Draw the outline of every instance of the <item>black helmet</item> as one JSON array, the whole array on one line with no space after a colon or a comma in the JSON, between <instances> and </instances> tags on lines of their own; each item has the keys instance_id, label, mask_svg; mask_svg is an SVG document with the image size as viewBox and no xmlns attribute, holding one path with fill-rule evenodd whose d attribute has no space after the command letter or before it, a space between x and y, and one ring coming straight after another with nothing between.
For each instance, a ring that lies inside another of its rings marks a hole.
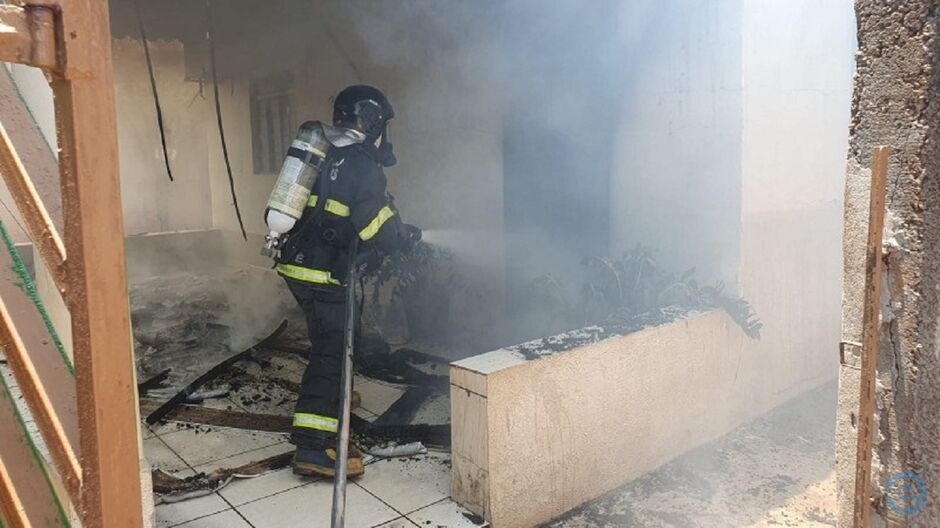
<instances>
[{"instance_id":1,"label":"black helmet","mask_svg":"<svg viewBox=\"0 0 940 528\"><path fill-rule=\"evenodd\" d=\"M395 116L394 111L386 96L379 89L366 85L352 85L342 90L336 97L334 101L333 120L334 125L343 126L361 131L371 139L378 137L385 129L386 123Z\"/></svg>"}]
</instances>

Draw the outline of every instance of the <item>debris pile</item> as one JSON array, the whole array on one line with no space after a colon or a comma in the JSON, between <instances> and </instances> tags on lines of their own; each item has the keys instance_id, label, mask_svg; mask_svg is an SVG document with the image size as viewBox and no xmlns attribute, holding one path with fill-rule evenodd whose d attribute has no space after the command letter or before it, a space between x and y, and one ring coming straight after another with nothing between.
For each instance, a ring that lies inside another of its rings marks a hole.
<instances>
[{"instance_id":1,"label":"debris pile","mask_svg":"<svg viewBox=\"0 0 940 528\"><path fill-rule=\"evenodd\" d=\"M308 346L304 333L286 332L287 321L282 322L268 336L234 352L231 328L220 322L231 307L222 296L199 295L214 288L206 287L202 292L191 286L206 286L214 281L189 278L190 295L182 297L177 287L168 287L160 282L145 285L148 293L162 299L156 303L138 294L134 315L140 329L137 345L142 413L149 423L172 420L177 422L272 432L289 432L300 383L307 364ZM366 419L353 414L351 424L356 444L377 458L411 456L427 451L425 446L450 447L447 361L405 347L392 352L389 345L373 337L362 337L358 345L356 368L358 375L399 388L395 393L401 395L380 415ZM281 454L235 468L222 468L181 479L158 469L154 471L154 488L160 502L180 501L212 493L236 479L258 475L289 464L289 455ZM414 423L434 413L427 413L428 405L444 406L436 422Z\"/></svg>"},{"instance_id":2,"label":"debris pile","mask_svg":"<svg viewBox=\"0 0 940 528\"><path fill-rule=\"evenodd\" d=\"M138 379L150 398L170 399L210 369L256 343L282 320L286 313L293 319L298 317L289 303L289 294L280 291L283 286L277 277L263 271L249 268L221 268L212 274L187 272L161 276L129 285L129 293ZM302 324L293 326L302 330Z\"/></svg>"}]
</instances>

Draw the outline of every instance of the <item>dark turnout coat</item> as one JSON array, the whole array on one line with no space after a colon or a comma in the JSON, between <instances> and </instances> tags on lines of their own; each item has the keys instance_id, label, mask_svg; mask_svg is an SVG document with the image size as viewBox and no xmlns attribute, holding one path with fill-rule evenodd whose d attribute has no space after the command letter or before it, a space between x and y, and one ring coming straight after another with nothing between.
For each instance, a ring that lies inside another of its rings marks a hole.
<instances>
[{"instance_id":1,"label":"dark turnout coat","mask_svg":"<svg viewBox=\"0 0 940 528\"><path fill-rule=\"evenodd\" d=\"M315 184L303 215L288 234L277 263L277 272L287 279L327 287L342 287L348 270L349 248L354 236L360 239L358 254L375 258L390 252L403 249L406 245L407 233L387 191L387 181L376 148L367 143L331 148Z\"/></svg>"}]
</instances>

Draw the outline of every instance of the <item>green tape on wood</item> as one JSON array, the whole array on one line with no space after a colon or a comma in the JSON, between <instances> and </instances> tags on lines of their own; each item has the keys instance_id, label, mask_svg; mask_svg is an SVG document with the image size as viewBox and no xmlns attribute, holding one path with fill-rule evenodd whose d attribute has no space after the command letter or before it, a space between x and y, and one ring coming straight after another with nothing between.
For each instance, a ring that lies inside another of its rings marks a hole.
<instances>
[{"instance_id":1,"label":"green tape on wood","mask_svg":"<svg viewBox=\"0 0 940 528\"><path fill-rule=\"evenodd\" d=\"M36 289L35 285L12 240L2 221L0 221L0 232L7 250L10 255L13 262L13 270L17 275L21 282L20 286L36 307L43 320L46 327L55 346L63 360L69 372L74 376L74 368L70 358L68 356L50 318L44 307Z\"/></svg>"},{"instance_id":2,"label":"green tape on wood","mask_svg":"<svg viewBox=\"0 0 940 528\"><path fill-rule=\"evenodd\" d=\"M42 474L43 479L48 488L51 499L55 505L60 525L67 528L71 527L67 514L46 469L46 465L38 448L28 430L20 412L16 405L15 400L4 376L0 374L0 405L4 404L3 400L9 406L17 428L29 449L36 467ZM3 528L3 522L0 518L0 528ZM2 233L7 240L5 229ZM2 223L0 223L0 229L2 229Z\"/></svg>"}]
</instances>

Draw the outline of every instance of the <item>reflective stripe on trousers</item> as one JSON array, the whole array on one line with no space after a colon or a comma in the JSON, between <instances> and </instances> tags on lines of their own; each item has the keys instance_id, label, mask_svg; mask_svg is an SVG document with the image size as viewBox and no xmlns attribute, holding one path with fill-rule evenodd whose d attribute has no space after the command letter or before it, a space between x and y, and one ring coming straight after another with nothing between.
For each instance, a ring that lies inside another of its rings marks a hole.
<instances>
[{"instance_id":1,"label":"reflective stripe on trousers","mask_svg":"<svg viewBox=\"0 0 940 528\"><path fill-rule=\"evenodd\" d=\"M307 413L294 413L293 427L299 427L308 428L325 432L336 433L338 429L338 419L325 416Z\"/></svg>"}]
</instances>

